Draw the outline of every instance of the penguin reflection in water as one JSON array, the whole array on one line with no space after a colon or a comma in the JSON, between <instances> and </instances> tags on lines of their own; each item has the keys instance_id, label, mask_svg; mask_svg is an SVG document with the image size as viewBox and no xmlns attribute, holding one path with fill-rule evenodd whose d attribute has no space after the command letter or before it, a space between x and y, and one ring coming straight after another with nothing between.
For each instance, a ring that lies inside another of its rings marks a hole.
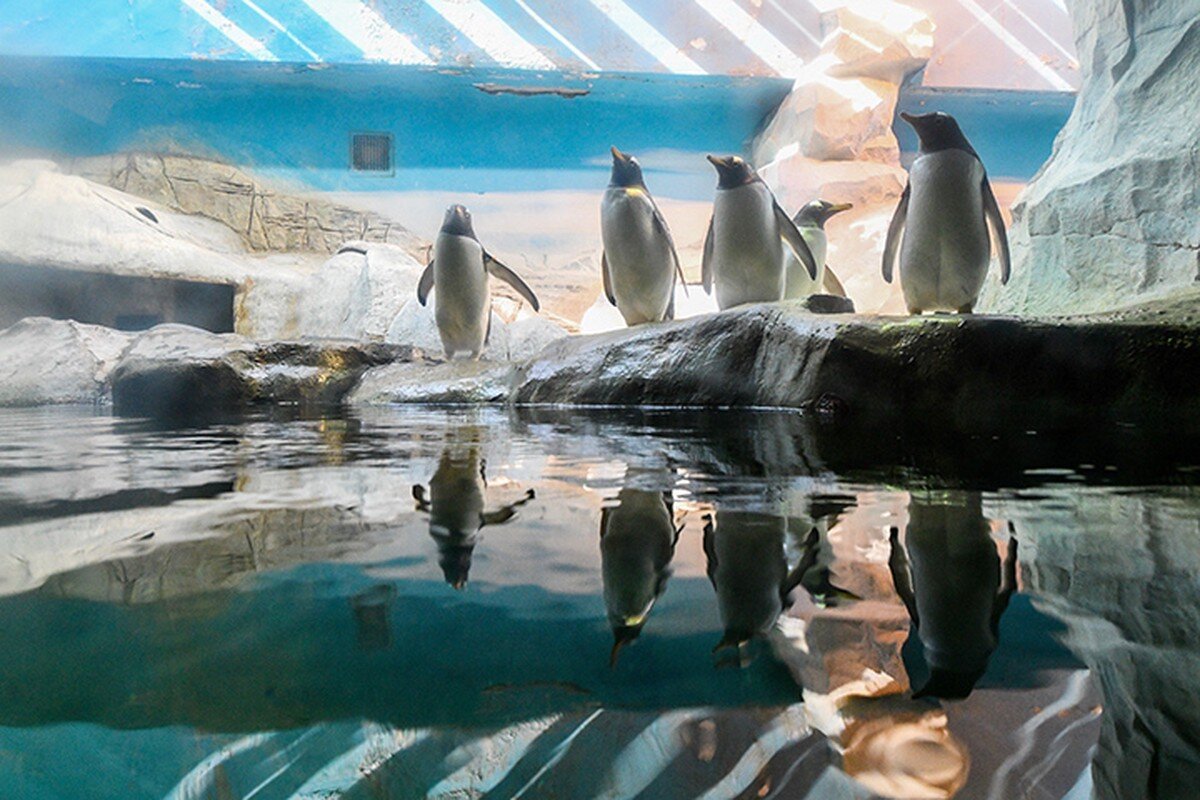
<instances>
[{"instance_id":1,"label":"penguin reflection in water","mask_svg":"<svg viewBox=\"0 0 1200 800\"><path fill-rule=\"evenodd\" d=\"M687 288L672 236L666 222L646 187L639 162L633 156L623 153L614 146L611 151L613 160L611 180L602 200L601 221L603 248L601 267L605 297L618 309L629 326L674 319L674 293L676 278Z\"/></svg>"},{"instance_id":2,"label":"penguin reflection in water","mask_svg":"<svg viewBox=\"0 0 1200 800\"><path fill-rule=\"evenodd\" d=\"M1016 587L1017 541L1011 537L1003 564L983 515L979 493L953 491L937 498L921 498L914 494L909 504L909 521L903 546L899 541L899 529L891 528L889 565L897 592L906 606L921 643L930 672L927 683L913 695L953 699L967 698L986 670L990 656L998 645L1000 620Z\"/></svg>"},{"instance_id":3,"label":"penguin reflection in water","mask_svg":"<svg viewBox=\"0 0 1200 800\"><path fill-rule=\"evenodd\" d=\"M913 314L941 310L971 313L981 291L990 263L989 226L999 251L1001 284L1007 283L1011 270L1005 224L982 162L951 115L937 112L919 115L901 114L902 118L915 129L920 141L919 151L911 167L909 179L887 231L882 268L884 280L890 284L898 255L901 286L908 311Z\"/></svg>"},{"instance_id":4,"label":"penguin reflection in water","mask_svg":"<svg viewBox=\"0 0 1200 800\"><path fill-rule=\"evenodd\" d=\"M429 532L437 544L440 565L447 583L455 589L463 589L467 583L473 554L482 527L505 523L514 517L518 508L534 498L534 490L528 490L522 499L491 512L485 511L486 466L478 444L448 445L442 452L437 469L429 482L429 497L421 485L414 485L411 492L419 510L430 514Z\"/></svg>"},{"instance_id":5,"label":"penguin reflection in water","mask_svg":"<svg viewBox=\"0 0 1200 800\"><path fill-rule=\"evenodd\" d=\"M479 360L490 334L491 310L490 275L508 283L537 312L540 308L539 301L527 284L510 269L492 256L483 248L474 231L470 212L463 205L454 205L447 209L442 226L434 245L433 258L420 277L417 292L418 301L424 306L432 288L437 288L434 316L447 359L453 359L458 352L468 352L473 360Z\"/></svg>"},{"instance_id":6,"label":"penguin reflection in water","mask_svg":"<svg viewBox=\"0 0 1200 800\"><path fill-rule=\"evenodd\" d=\"M702 275L705 292L711 294L715 288L718 307L722 310L746 303L780 301L784 296L786 281L784 254L789 247L812 281L818 280L818 267L812 253L796 225L780 206L769 188L750 164L737 156L719 157L708 155L708 159L716 169L719 177L712 214L705 241L702 262Z\"/></svg>"},{"instance_id":7,"label":"penguin reflection in water","mask_svg":"<svg viewBox=\"0 0 1200 800\"><path fill-rule=\"evenodd\" d=\"M615 666L620 650L639 636L655 603L664 590L670 573L670 565L682 526L676 527L671 492L624 488L619 493L616 505L602 509L600 525L601 566L604 598L608 618L615 639L610 656L610 666Z\"/></svg>"},{"instance_id":8,"label":"penguin reflection in water","mask_svg":"<svg viewBox=\"0 0 1200 800\"><path fill-rule=\"evenodd\" d=\"M753 640L767 634L790 602L789 595L800 586L813 593L815 602L827 605L855 596L836 587L829 581L828 564L822 564L820 532L815 526L802 545L801 556L794 568L789 571L785 549L789 521L784 516L757 512L718 510L714 516L707 516L703 543L707 561L707 574L716 592L724 633L713 651L734 650L739 662L743 663L743 649Z\"/></svg>"}]
</instances>

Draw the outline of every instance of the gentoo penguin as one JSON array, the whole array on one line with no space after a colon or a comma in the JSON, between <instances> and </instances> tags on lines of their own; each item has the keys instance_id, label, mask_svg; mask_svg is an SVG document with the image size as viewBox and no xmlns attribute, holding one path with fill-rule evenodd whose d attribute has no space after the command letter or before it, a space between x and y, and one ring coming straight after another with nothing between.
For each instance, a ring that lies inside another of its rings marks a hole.
<instances>
[{"instance_id":1,"label":"gentoo penguin","mask_svg":"<svg viewBox=\"0 0 1200 800\"><path fill-rule=\"evenodd\" d=\"M916 115L901 113L901 117L916 130L921 144L910 170L909 180L890 223L883 256L883 278L890 283L898 254L901 285L909 313L943 310L971 313L984 282L990 261L989 225L1000 253L1001 284L1008 282L1011 268L1005 224L981 160L952 116L939 112Z\"/></svg>"},{"instance_id":2,"label":"gentoo penguin","mask_svg":"<svg viewBox=\"0 0 1200 800\"><path fill-rule=\"evenodd\" d=\"M828 219L853 207L851 203L834 204L824 200L816 200L804 206L793 218L795 224L813 256L817 266L817 276L813 279L789 247L784 252L786 278L785 299L802 299L814 294L826 293L845 297L845 291L840 282L827 267L827 237L824 226Z\"/></svg>"},{"instance_id":3,"label":"gentoo penguin","mask_svg":"<svg viewBox=\"0 0 1200 800\"><path fill-rule=\"evenodd\" d=\"M430 289L436 285L435 318L447 359L453 359L457 352L467 351L475 361L480 357L490 332L491 302L489 274L507 282L537 311L541 307L532 290L513 271L491 256L482 246L474 233L470 212L462 205L453 205L447 209L442 226L434 246L434 257L420 277L417 292L419 303L425 305Z\"/></svg>"},{"instance_id":4,"label":"gentoo penguin","mask_svg":"<svg viewBox=\"0 0 1200 800\"><path fill-rule=\"evenodd\" d=\"M785 278L783 255L786 247L791 248L814 281L818 274L816 261L795 224L781 208L769 188L750 165L738 156L720 157L709 155L708 159L717 170L719 178L712 215L705 241L702 264L703 286L710 295L715 283L717 303L722 310L745 303L778 301L784 296Z\"/></svg>"},{"instance_id":5,"label":"gentoo penguin","mask_svg":"<svg viewBox=\"0 0 1200 800\"><path fill-rule=\"evenodd\" d=\"M629 326L674 318L674 291L676 276L684 283L683 273L669 228L646 187L639 162L614 146L611 150L613 159L611 179L601 204L601 224L603 248L601 268L605 294L610 303L616 306Z\"/></svg>"},{"instance_id":6,"label":"gentoo penguin","mask_svg":"<svg viewBox=\"0 0 1200 800\"><path fill-rule=\"evenodd\" d=\"M675 547L681 529L675 526L671 493L623 487L619 493L616 506L602 509L600 526L603 593L609 622L615 639L610 656L610 665L615 665L620 650L638 637L654 604L665 588Z\"/></svg>"},{"instance_id":7,"label":"gentoo penguin","mask_svg":"<svg viewBox=\"0 0 1200 800\"><path fill-rule=\"evenodd\" d=\"M990 656L998 644L999 622L1016 587L1017 542L1011 537L1003 564L981 510L981 498L979 492L950 491L934 495L913 493L909 506L909 520L903 545L899 541L899 529L891 528L889 565L895 587L907 607L923 649L930 674L926 684L914 693L914 697L930 696L958 700L969 695L986 670Z\"/></svg>"},{"instance_id":8,"label":"gentoo penguin","mask_svg":"<svg viewBox=\"0 0 1200 800\"><path fill-rule=\"evenodd\" d=\"M783 611L785 599L791 588L788 583L788 569L784 547L787 524L786 517L757 512L718 510L714 518L707 518L702 541L707 559L707 573L716 592L724 633L713 653L726 649L739 650L750 641L767 633Z\"/></svg>"},{"instance_id":9,"label":"gentoo penguin","mask_svg":"<svg viewBox=\"0 0 1200 800\"><path fill-rule=\"evenodd\" d=\"M464 588L468 580L473 552L478 541L478 534L483 527L508 522L516 513L516 509L535 497L531 488L521 500L490 512L485 511L486 466L477 444L464 445L447 445L442 452L437 469L429 482L430 496L426 497L424 487L414 485L411 492L419 510L430 513L429 532L437 544L439 560L446 582L456 589Z\"/></svg>"}]
</instances>

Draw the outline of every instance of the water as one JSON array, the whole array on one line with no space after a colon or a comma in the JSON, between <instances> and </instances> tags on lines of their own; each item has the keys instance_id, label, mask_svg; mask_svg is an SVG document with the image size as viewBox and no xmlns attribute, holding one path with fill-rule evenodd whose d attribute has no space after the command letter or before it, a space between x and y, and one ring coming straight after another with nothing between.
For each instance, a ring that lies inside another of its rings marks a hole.
<instances>
[{"instance_id":1,"label":"water","mask_svg":"<svg viewBox=\"0 0 1200 800\"><path fill-rule=\"evenodd\" d=\"M174 429L78 409L0 411L0 798L815 797L1192 797L1200 734L1200 496L1194 442L1150 441L1129 430L1056 438L1024 432L998 440L910 441L824 428L793 414L573 413L543 410L407 409L318 418L280 412Z\"/></svg>"}]
</instances>

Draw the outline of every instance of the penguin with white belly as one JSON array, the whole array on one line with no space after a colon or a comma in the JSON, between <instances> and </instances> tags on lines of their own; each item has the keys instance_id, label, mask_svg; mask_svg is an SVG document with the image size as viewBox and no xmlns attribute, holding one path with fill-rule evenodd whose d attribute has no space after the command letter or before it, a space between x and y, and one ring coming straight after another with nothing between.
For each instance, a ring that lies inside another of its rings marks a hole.
<instances>
[{"instance_id":1,"label":"penguin with white belly","mask_svg":"<svg viewBox=\"0 0 1200 800\"><path fill-rule=\"evenodd\" d=\"M850 203L834 204L824 200L816 200L804 206L792 219L813 256L817 266L817 276L813 278L789 247L784 251L786 279L785 299L802 299L815 294L826 293L842 297L846 296L845 290L826 263L828 239L824 226L830 218L853 207Z\"/></svg>"},{"instance_id":2,"label":"penguin with white belly","mask_svg":"<svg viewBox=\"0 0 1200 800\"><path fill-rule=\"evenodd\" d=\"M786 285L784 250L790 247L813 281L819 276L816 260L793 221L779 205L770 189L750 164L737 156L720 157L709 155L708 159L717 170L719 178L712 215L705 241L702 263L703 288L710 295L715 285L718 307L722 310L746 303L779 301L783 298Z\"/></svg>"},{"instance_id":3,"label":"penguin with white belly","mask_svg":"<svg viewBox=\"0 0 1200 800\"><path fill-rule=\"evenodd\" d=\"M674 319L674 293L676 277L686 286L675 246L667 224L645 184L640 165L636 158L622 152L614 146L611 150L613 159L611 179L601 204L601 225L603 248L601 267L604 290L608 301L619 309L628 326Z\"/></svg>"},{"instance_id":4,"label":"penguin with white belly","mask_svg":"<svg viewBox=\"0 0 1200 800\"><path fill-rule=\"evenodd\" d=\"M916 130L920 142L919 151L911 167L908 182L889 226L883 257L883 278L890 283L898 256L901 286L908 311L914 315L929 311L973 312L987 273L991 255L989 227L999 252L1001 284L1006 284L1012 271L1004 221L982 162L953 117L940 111L918 115L901 113L901 117Z\"/></svg>"},{"instance_id":5,"label":"penguin with white belly","mask_svg":"<svg viewBox=\"0 0 1200 800\"><path fill-rule=\"evenodd\" d=\"M541 308L538 299L525 282L510 269L490 255L482 246L474 232L470 212L462 205L454 205L447 209L442 226L434 245L434 257L420 277L417 292L419 302L425 306L431 288L436 286L435 319L447 359L453 359L458 352L468 352L474 360L479 360L490 333L491 308L490 275L509 283L536 312Z\"/></svg>"}]
</instances>

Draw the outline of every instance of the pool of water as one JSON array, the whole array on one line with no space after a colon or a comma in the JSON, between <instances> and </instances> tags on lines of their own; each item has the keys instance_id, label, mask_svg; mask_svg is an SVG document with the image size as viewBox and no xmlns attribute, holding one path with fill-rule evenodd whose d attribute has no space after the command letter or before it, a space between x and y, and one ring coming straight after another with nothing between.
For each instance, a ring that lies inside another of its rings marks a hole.
<instances>
[{"instance_id":1,"label":"pool of water","mask_svg":"<svg viewBox=\"0 0 1200 800\"><path fill-rule=\"evenodd\" d=\"M4 410L0 423L0 798L544 798L1189 797L1200 772L1200 449L1123 430L1057 438L1026 432L991 440L913 442L826 428L792 413L587 412L462 409L393 409L319 417L281 411L178 428L81 409Z\"/></svg>"}]
</instances>

